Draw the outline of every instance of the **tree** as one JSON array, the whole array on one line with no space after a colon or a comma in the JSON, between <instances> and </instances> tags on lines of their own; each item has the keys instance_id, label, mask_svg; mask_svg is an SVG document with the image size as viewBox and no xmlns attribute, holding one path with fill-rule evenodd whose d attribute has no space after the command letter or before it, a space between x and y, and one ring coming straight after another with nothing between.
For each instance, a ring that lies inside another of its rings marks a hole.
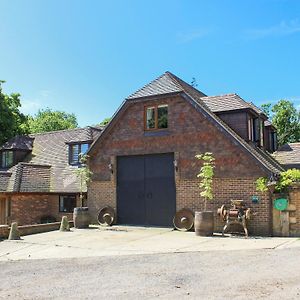
<instances>
[{"instance_id":1,"label":"tree","mask_svg":"<svg viewBox=\"0 0 300 300\"><path fill-rule=\"evenodd\" d=\"M88 155L85 155L81 153L79 155L80 167L76 170L76 174L80 181L80 196L81 206L83 206L83 192L86 191L88 183L91 181L91 177L93 174L87 165L87 161L89 157Z\"/></svg>"},{"instance_id":2,"label":"tree","mask_svg":"<svg viewBox=\"0 0 300 300\"><path fill-rule=\"evenodd\" d=\"M99 125L104 126L105 126L110 122L111 118L111 117L107 118L106 118L99 123Z\"/></svg>"},{"instance_id":3,"label":"tree","mask_svg":"<svg viewBox=\"0 0 300 300\"><path fill-rule=\"evenodd\" d=\"M54 111L49 108L39 110L37 114L33 117L29 117L29 125L31 133L37 133L53 131L68 129L76 128L78 125L76 115L72 114L61 111Z\"/></svg>"},{"instance_id":4,"label":"tree","mask_svg":"<svg viewBox=\"0 0 300 300\"><path fill-rule=\"evenodd\" d=\"M261 107L271 120L273 125L277 128L278 145L282 145L286 143L296 142L300 142L300 111L295 108L293 102L286 100L281 100L273 106L270 103L264 104Z\"/></svg>"},{"instance_id":5,"label":"tree","mask_svg":"<svg viewBox=\"0 0 300 300\"><path fill-rule=\"evenodd\" d=\"M212 200L213 198L213 194L212 187L214 174L215 162L215 158L214 158L212 153L208 152L203 153L205 154L199 154L195 156L198 159L203 161L203 164L201 168L200 167L200 171L197 175L197 178L200 178L200 181L199 186L201 190L200 195L205 198L204 199L204 211L206 211L207 203L207 199Z\"/></svg>"},{"instance_id":6,"label":"tree","mask_svg":"<svg viewBox=\"0 0 300 300\"><path fill-rule=\"evenodd\" d=\"M1 84L5 82L0 80L0 145L1 145L14 136L28 133L29 130L28 125L28 120L26 116L20 112L19 108L21 107L20 98L20 94L16 93L13 93L9 95L3 93Z\"/></svg>"},{"instance_id":7,"label":"tree","mask_svg":"<svg viewBox=\"0 0 300 300\"><path fill-rule=\"evenodd\" d=\"M267 104L262 104L261 107L262 110L269 119L271 116L271 110L272 104L270 103L265 103Z\"/></svg>"}]
</instances>

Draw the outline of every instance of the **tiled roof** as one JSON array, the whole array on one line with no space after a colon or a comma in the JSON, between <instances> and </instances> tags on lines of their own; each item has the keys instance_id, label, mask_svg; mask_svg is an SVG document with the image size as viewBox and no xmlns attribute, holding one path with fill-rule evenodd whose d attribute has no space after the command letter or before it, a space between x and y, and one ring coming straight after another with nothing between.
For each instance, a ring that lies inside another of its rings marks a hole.
<instances>
[{"instance_id":1,"label":"tiled roof","mask_svg":"<svg viewBox=\"0 0 300 300\"><path fill-rule=\"evenodd\" d=\"M264 114L259 108L252 103L246 101L236 94L226 94L224 95L214 96L210 96L202 97L201 99L208 107L211 111L216 113L221 112L237 110L244 109L251 109L257 113L258 114Z\"/></svg>"},{"instance_id":2,"label":"tiled roof","mask_svg":"<svg viewBox=\"0 0 300 300\"><path fill-rule=\"evenodd\" d=\"M158 95L174 93L183 92L184 90L183 86L181 86L187 84L174 75L169 72L167 72L162 75L149 83L126 98L126 99L131 100L139 98L149 97ZM176 77L176 80L174 80L174 77ZM204 97L206 95L202 93Z\"/></svg>"},{"instance_id":3,"label":"tiled roof","mask_svg":"<svg viewBox=\"0 0 300 300\"><path fill-rule=\"evenodd\" d=\"M278 161L283 165L288 168L300 168L300 142L296 143L292 143L286 144L280 147L279 148L273 155L276 159Z\"/></svg>"},{"instance_id":4,"label":"tiled roof","mask_svg":"<svg viewBox=\"0 0 300 300\"><path fill-rule=\"evenodd\" d=\"M33 138L29 136L17 136L11 139L0 147L0 149L10 150L15 149L22 150L26 150L31 151L32 149Z\"/></svg>"},{"instance_id":5,"label":"tiled roof","mask_svg":"<svg viewBox=\"0 0 300 300\"><path fill-rule=\"evenodd\" d=\"M0 171L0 192L4 192L7 191L9 182L10 180L10 178L12 174L13 173L9 172Z\"/></svg>"},{"instance_id":6,"label":"tiled roof","mask_svg":"<svg viewBox=\"0 0 300 300\"><path fill-rule=\"evenodd\" d=\"M7 186L6 191L14 192L62 192L75 193L79 192L79 181L75 171L78 167L69 165L68 161L69 149L69 143L74 142L91 142L97 138L101 132L101 128L90 127L65 130L29 135L33 139L32 152L26 156L25 160L7 171L11 174ZM0 191L4 189L1 183L3 180L0 172Z\"/></svg>"},{"instance_id":7,"label":"tiled roof","mask_svg":"<svg viewBox=\"0 0 300 300\"><path fill-rule=\"evenodd\" d=\"M275 127L271 122L270 120L266 120L264 123L265 128L266 127L271 126L275 128Z\"/></svg>"}]
</instances>

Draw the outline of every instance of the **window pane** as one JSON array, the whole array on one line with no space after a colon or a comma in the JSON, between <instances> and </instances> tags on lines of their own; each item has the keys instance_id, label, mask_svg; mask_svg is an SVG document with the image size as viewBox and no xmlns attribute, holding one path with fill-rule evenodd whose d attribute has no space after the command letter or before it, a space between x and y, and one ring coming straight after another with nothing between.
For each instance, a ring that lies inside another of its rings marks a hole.
<instances>
[{"instance_id":1,"label":"window pane","mask_svg":"<svg viewBox=\"0 0 300 300\"><path fill-rule=\"evenodd\" d=\"M163 106L158 106L158 128L168 128L168 106L166 105L161 105Z\"/></svg>"},{"instance_id":2,"label":"window pane","mask_svg":"<svg viewBox=\"0 0 300 300\"><path fill-rule=\"evenodd\" d=\"M88 150L89 146L89 144L81 144L81 152L82 154L86 154Z\"/></svg>"},{"instance_id":3,"label":"window pane","mask_svg":"<svg viewBox=\"0 0 300 300\"><path fill-rule=\"evenodd\" d=\"M5 152L2 152L2 166L4 169L6 161L5 156Z\"/></svg>"},{"instance_id":4,"label":"window pane","mask_svg":"<svg viewBox=\"0 0 300 300\"><path fill-rule=\"evenodd\" d=\"M65 196L60 196L59 201L59 210L60 212L64 212L73 213L74 209L76 206L76 196L72 195L67 195Z\"/></svg>"},{"instance_id":5,"label":"window pane","mask_svg":"<svg viewBox=\"0 0 300 300\"><path fill-rule=\"evenodd\" d=\"M253 122L253 130L254 142L256 142L260 141L260 135L259 120L258 118L255 118Z\"/></svg>"},{"instance_id":6,"label":"window pane","mask_svg":"<svg viewBox=\"0 0 300 300\"><path fill-rule=\"evenodd\" d=\"M79 157L79 145L77 144L73 145L71 145L70 154L71 158L70 156L70 161L73 165L74 164L78 163Z\"/></svg>"},{"instance_id":7,"label":"window pane","mask_svg":"<svg viewBox=\"0 0 300 300\"><path fill-rule=\"evenodd\" d=\"M12 166L13 164L13 151L8 151L7 154L7 164L8 166Z\"/></svg>"},{"instance_id":8,"label":"window pane","mask_svg":"<svg viewBox=\"0 0 300 300\"><path fill-rule=\"evenodd\" d=\"M149 107L148 109L147 107L146 114L146 127L147 129L151 129L155 128L155 108L153 107Z\"/></svg>"},{"instance_id":9,"label":"window pane","mask_svg":"<svg viewBox=\"0 0 300 300\"><path fill-rule=\"evenodd\" d=\"M2 153L2 167L4 168L11 167L13 164L13 151L5 151L3 152Z\"/></svg>"}]
</instances>

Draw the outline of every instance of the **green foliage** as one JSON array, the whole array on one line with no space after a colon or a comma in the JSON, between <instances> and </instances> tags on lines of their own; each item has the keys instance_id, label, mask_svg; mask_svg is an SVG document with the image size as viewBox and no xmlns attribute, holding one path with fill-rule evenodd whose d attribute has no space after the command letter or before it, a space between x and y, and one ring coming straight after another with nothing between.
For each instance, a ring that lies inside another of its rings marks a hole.
<instances>
[{"instance_id":1,"label":"green foliage","mask_svg":"<svg viewBox=\"0 0 300 300\"><path fill-rule=\"evenodd\" d=\"M19 108L21 107L20 98L20 94L14 93L8 95L3 93L1 83L4 83L4 81L0 81L0 145L1 145L8 140L16 135L20 135L28 133L29 130L26 116L20 112Z\"/></svg>"},{"instance_id":2,"label":"green foliage","mask_svg":"<svg viewBox=\"0 0 300 300\"><path fill-rule=\"evenodd\" d=\"M285 144L285 143L298 142L300 141L300 111L296 109L292 101L285 100L281 100L273 106L270 103L261 105L262 110L267 113L271 120L273 124L277 129L278 143L279 146Z\"/></svg>"},{"instance_id":3,"label":"green foliage","mask_svg":"<svg viewBox=\"0 0 300 300\"><path fill-rule=\"evenodd\" d=\"M99 125L104 126L105 126L109 123L112 118L110 116L109 118L105 118L105 119L101 121Z\"/></svg>"},{"instance_id":4,"label":"green foliage","mask_svg":"<svg viewBox=\"0 0 300 300\"><path fill-rule=\"evenodd\" d=\"M43 110L39 110L37 114L33 117L29 117L29 125L31 133L37 133L53 131L68 129L76 128L78 126L76 116L72 114L61 111L54 111L49 108Z\"/></svg>"},{"instance_id":5,"label":"green foliage","mask_svg":"<svg viewBox=\"0 0 300 300\"><path fill-rule=\"evenodd\" d=\"M267 104L262 104L261 107L262 111L263 111L269 119L271 116L271 110L272 104L270 103L265 103Z\"/></svg>"},{"instance_id":6,"label":"green foliage","mask_svg":"<svg viewBox=\"0 0 300 300\"><path fill-rule=\"evenodd\" d=\"M280 173L280 175L279 179L276 184L275 189L275 191L280 192L285 192L292 184L296 183L300 183L300 170L298 169L287 169L289 170ZM261 177L256 180L256 189L261 192L264 192L268 190L268 182L267 178L263 177Z\"/></svg>"},{"instance_id":7,"label":"green foliage","mask_svg":"<svg viewBox=\"0 0 300 300\"><path fill-rule=\"evenodd\" d=\"M294 183L300 183L300 170L298 169L290 169L286 171L281 173L280 178L276 186L276 191L284 191L290 186Z\"/></svg>"},{"instance_id":8,"label":"green foliage","mask_svg":"<svg viewBox=\"0 0 300 300\"><path fill-rule=\"evenodd\" d=\"M268 190L267 185L268 179L265 177L261 177L257 179L256 182L256 190L262 192L266 192Z\"/></svg>"},{"instance_id":9,"label":"green foliage","mask_svg":"<svg viewBox=\"0 0 300 300\"><path fill-rule=\"evenodd\" d=\"M212 188L214 172L215 164L215 160L211 152L207 152L205 153L194 156L198 159L203 161L203 164L200 170L199 174L197 174L197 178L200 178L200 181L199 186L201 191L200 194L204 198L204 202L205 206L204 208L206 211L207 201L208 199L212 200L213 199L213 195Z\"/></svg>"},{"instance_id":10,"label":"green foliage","mask_svg":"<svg viewBox=\"0 0 300 300\"><path fill-rule=\"evenodd\" d=\"M80 165L78 169L76 169L76 174L80 181L80 191L81 207L83 204L83 191L84 193L88 184L91 180L91 177L93 173L90 170L87 165L87 161L89 157L88 155L85 155L81 153L80 152L79 157Z\"/></svg>"},{"instance_id":11,"label":"green foliage","mask_svg":"<svg viewBox=\"0 0 300 300\"><path fill-rule=\"evenodd\" d=\"M273 123L277 129L278 136L278 140L279 146L289 142L295 142L300 141L300 111L295 108L293 103L289 101L285 100L281 100L273 106L272 111L274 114L272 118Z\"/></svg>"}]
</instances>

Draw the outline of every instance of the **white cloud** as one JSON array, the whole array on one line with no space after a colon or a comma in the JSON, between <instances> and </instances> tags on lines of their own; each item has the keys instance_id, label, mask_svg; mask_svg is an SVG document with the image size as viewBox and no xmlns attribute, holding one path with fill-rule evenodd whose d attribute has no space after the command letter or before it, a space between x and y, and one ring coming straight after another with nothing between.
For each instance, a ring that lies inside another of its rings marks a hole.
<instances>
[{"instance_id":1,"label":"white cloud","mask_svg":"<svg viewBox=\"0 0 300 300\"><path fill-rule=\"evenodd\" d=\"M42 106L40 102L39 101L21 100L21 106L20 111L25 114L27 114L34 115Z\"/></svg>"},{"instance_id":2,"label":"white cloud","mask_svg":"<svg viewBox=\"0 0 300 300\"><path fill-rule=\"evenodd\" d=\"M22 97L21 100L21 106L20 111L25 114L33 115L37 113L39 109L47 107L47 103L49 99L50 96L51 98L51 91L47 90L40 90L39 92L38 90L37 96L35 96L31 99L26 98L22 100Z\"/></svg>"},{"instance_id":3,"label":"white cloud","mask_svg":"<svg viewBox=\"0 0 300 300\"><path fill-rule=\"evenodd\" d=\"M185 43L190 42L194 40L202 38L208 35L212 31L208 29L199 29L197 30L185 32L178 32L177 37L178 41L181 43Z\"/></svg>"},{"instance_id":4,"label":"white cloud","mask_svg":"<svg viewBox=\"0 0 300 300\"><path fill-rule=\"evenodd\" d=\"M272 26L265 28L247 30L245 33L247 38L252 39L259 39L267 37L277 37L291 35L296 33L300 33L300 22L296 19L297 20L293 20L286 22L287 21L282 21L277 25Z\"/></svg>"}]
</instances>

